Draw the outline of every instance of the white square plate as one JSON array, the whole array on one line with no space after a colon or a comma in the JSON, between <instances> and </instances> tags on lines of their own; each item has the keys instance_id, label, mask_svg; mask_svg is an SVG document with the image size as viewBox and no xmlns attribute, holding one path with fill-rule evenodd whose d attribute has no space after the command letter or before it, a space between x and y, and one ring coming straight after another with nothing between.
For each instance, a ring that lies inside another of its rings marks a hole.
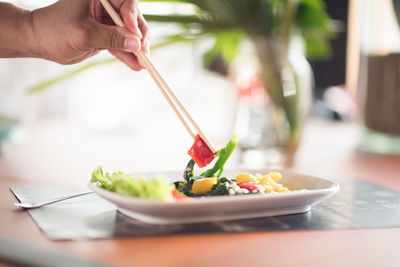
<instances>
[{"instance_id":1,"label":"white square plate","mask_svg":"<svg viewBox=\"0 0 400 267\"><path fill-rule=\"evenodd\" d=\"M194 223L252 218L302 213L310 210L311 206L323 201L331 196L338 191L340 187L337 183L326 179L285 171L280 171L282 179L277 181L292 190L302 190L275 194L224 196L214 196L195 198L188 200L184 200L173 202L164 202L156 200L146 199L120 195L100 188L89 182L89 188L103 198L115 204L120 212L135 219L146 223L164 225L171 224ZM258 173L267 174L270 170L237 169L237 170L224 171L224 176L231 178L235 177L235 174L246 172L254 174ZM182 172L166 172L162 173L174 181L182 179ZM146 173L146 177L154 177L155 173Z\"/></svg>"}]
</instances>

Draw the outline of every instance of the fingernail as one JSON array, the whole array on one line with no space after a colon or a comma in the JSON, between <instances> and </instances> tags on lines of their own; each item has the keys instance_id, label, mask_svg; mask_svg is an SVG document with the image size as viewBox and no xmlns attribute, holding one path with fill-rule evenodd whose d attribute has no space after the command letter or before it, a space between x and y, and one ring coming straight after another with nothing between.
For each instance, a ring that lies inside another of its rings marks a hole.
<instances>
[{"instance_id":1,"label":"fingernail","mask_svg":"<svg viewBox=\"0 0 400 267\"><path fill-rule=\"evenodd\" d=\"M147 55L150 55L150 46L147 38L145 41L145 50Z\"/></svg>"},{"instance_id":2,"label":"fingernail","mask_svg":"<svg viewBox=\"0 0 400 267\"><path fill-rule=\"evenodd\" d=\"M124 49L128 50L129 51L137 51L139 49L140 45L139 41L136 39L130 39L126 38L124 41Z\"/></svg>"},{"instance_id":3,"label":"fingernail","mask_svg":"<svg viewBox=\"0 0 400 267\"><path fill-rule=\"evenodd\" d=\"M146 51L146 40L148 39L141 39L141 47L143 51Z\"/></svg>"}]
</instances>

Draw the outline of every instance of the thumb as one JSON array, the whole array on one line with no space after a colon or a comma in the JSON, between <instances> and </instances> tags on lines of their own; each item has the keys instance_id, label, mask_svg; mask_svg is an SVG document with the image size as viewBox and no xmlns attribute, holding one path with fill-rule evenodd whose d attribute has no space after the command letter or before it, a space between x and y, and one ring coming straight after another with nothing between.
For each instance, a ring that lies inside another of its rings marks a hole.
<instances>
[{"instance_id":1,"label":"thumb","mask_svg":"<svg viewBox=\"0 0 400 267\"><path fill-rule=\"evenodd\" d=\"M97 31L96 38L94 38L95 44L93 45L97 48L110 49L118 50L122 50L130 52L138 51L140 49L141 45L139 38L133 33L123 27L105 25L99 23L97 26Z\"/></svg>"}]
</instances>

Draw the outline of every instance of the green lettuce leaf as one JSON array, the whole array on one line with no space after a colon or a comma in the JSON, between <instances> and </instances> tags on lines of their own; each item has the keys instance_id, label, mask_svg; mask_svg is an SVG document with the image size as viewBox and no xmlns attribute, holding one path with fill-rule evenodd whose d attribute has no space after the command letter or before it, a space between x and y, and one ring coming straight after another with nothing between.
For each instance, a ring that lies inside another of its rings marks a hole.
<instances>
[{"instance_id":1,"label":"green lettuce leaf","mask_svg":"<svg viewBox=\"0 0 400 267\"><path fill-rule=\"evenodd\" d=\"M119 194L143 198L147 198L160 200L165 201L173 201L172 192L174 185L170 183L165 177L161 176L157 176L152 179L136 178L129 174L125 173L119 171L112 174L106 173L104 175L102 168L100 167L93 171L92 175L91 182L102 188Z\"/></svg>"}]
</instances>

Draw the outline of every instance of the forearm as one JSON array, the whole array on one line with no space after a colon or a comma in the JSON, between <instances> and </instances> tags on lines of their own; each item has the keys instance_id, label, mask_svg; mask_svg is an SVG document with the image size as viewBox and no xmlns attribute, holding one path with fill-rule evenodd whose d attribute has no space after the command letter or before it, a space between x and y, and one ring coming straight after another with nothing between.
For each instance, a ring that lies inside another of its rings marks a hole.
<instances>
[{"instance_id":1,"label":"forearm","mask_svg":"<svg viewBox=\"0 0 400 267\"><path fill-rule=\"evenodd\" d=\"M41 57L33 30L32 20L32 16L31 12L18 8L8 3L0 3L0 57Z\"/></svg>"}]
</instances>

